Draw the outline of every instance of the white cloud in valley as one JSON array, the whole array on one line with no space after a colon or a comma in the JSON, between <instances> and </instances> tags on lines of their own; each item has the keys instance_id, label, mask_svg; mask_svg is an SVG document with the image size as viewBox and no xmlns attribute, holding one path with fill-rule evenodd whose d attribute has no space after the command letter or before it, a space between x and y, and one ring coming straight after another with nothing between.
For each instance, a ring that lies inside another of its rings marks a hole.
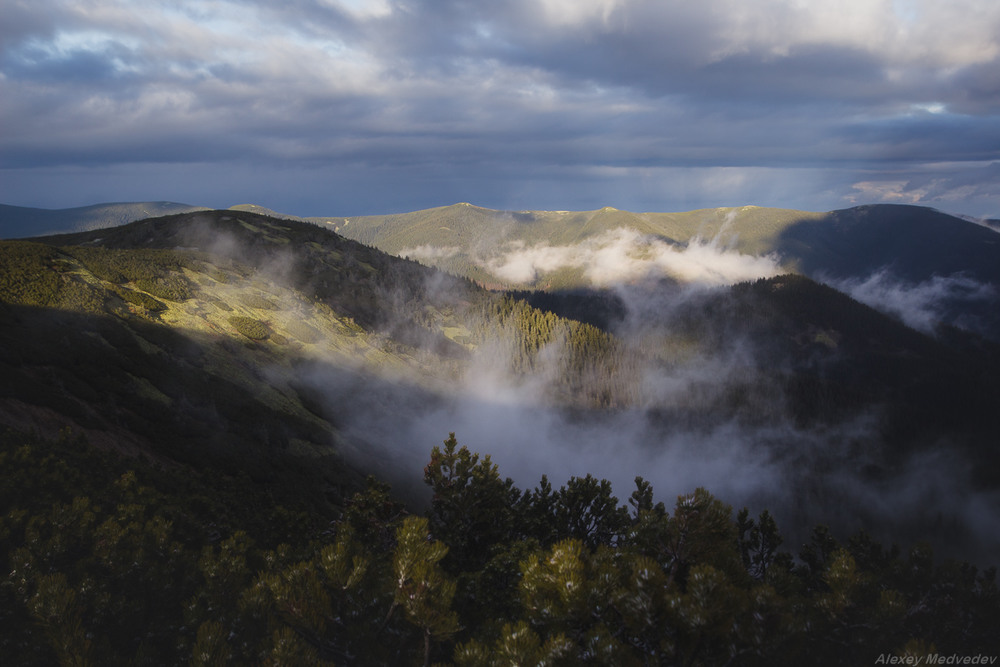
<instances>
[{"instance_id":1,"label":"white cloud in valley","mask_svg":"<svg viewBox=\"0 0 1000 667\"><path fill-rule=\"evenodd\" d=\"M774 276L781 272L779 260L775 255L759 256L747 255L723 246L716 240L694 239L682 247L628 228L617 228L574 244L557 246L544 243L528 245L522 242L510 243L501 255L484 261L485 268L502 279L516 283L530 283L560 269L578 269L593 286L604 287L651 278L669 277L683 282L714 286Z\"/></svg>"},{"instance_id":2,"label":"white cloud in valley","mask_svg":"<svg viewBox=\"0 0 1000 667\"><path fill-rule=\"evenodd\" d=\"M454 246L440 247L427 244L417 246L403 249L397 254L401 257L407 258L427 264L431 264L454 257L461 252L461 248Z\"/></svg>"},{"instance_id":3,"label":"white cloud in valley","mask_svg":"<svg viewBox=\"0 0 1000 667\"><path fill-rule=\"evenodd\" d=\"M934 276L927 280L915 283L899 279L886 267L866 277L836 280L827 278L825 282L855 299L876 309L896 317L909 327L925 333L933 333L944 321L976 330L976 322L968 320L949 321L947 315L948 304L988 303L997 298L996 288L991 284L979 282L965 275Z\"/></svg>"}]
</instances>

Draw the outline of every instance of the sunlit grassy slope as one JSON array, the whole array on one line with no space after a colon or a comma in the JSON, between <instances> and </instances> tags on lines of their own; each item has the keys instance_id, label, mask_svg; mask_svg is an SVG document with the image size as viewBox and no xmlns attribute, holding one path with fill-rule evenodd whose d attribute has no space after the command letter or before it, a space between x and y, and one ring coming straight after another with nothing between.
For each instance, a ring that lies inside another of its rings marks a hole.
<instances>
[{"instance_id":1,"label":"sunlit grassy slope","mask_svg":"<svg viewBox=\"0 0 1000 667\"><path fill-rule=\"evenodd\" d=\"M424 267L392 259L303 223L295 228L249 214L230 215L224 212L176 217L78 235L46 238L47 244L23 241L0 242L0 367L0 423L53 436L62 429L85 434L92 442L169 461L233 468L233 461L256 477L315 476L337 497L360 478L348 460L356 461L364 442L342 437L339 406L307 379L310 372L344 380L365 377L367 383L412 383L431 393L455 373L455 360L466 348L450 339L469 334L444 311L425 301L414 307L424 327L402 317L395 324L395 337L382 328L380 293L398 282L415 288L395 291L400 299L418 302ZM419 328L429 345L422 349L412 343Z\"/></svg>"},{"instance_id":2,"label":"sunlit grassy slope","mask_svg":"<svg viewBox=\"0 0 1000 667\"><path fill-rule=\"evenodd\" d=\"M488 247L500 241L520 240L530 243L546 242L555 245L569 244L621 227L628 227L682 244L694 237L713 238L721 233L725 242L734 241L749 252L770 250L781 231L793 221L818 218L821 214L782 209L747 207L705 209L679 213L634 213L607 207L593 211L499 211L461 203L454 205L402 214L345 218L309 218L310 221L326 224L343 235L371 244L385 244L387 250L400 250L428 243L444 247L449 245L465 248Z\"/></svg>"},{"instance_id":3,"label":"sunlit grassy slope","mask_svg":"<svg viewBox=\"0 0 1000 667\"><path fill-rule=\"evenodd\" d=\"M632 229L682 247L693 239L716 240L722 245L749 254L765 254L774 250L783 231L795 221L818 219L821 214L790 210L752 207L705 209L679 213L634 213L609 207L593 211L497 211L463 203L450 206L402 214L348 218L309 218L345 236L381 248L388 253L432 257L427 263L485 282L505 283L484 268L483 261L508 250L511 244L569 246L621 228ZM578 271L560 280L567 286L579 281ZM437 256L419 250L428 248L439 248Z\"/></svg>"},{"instance_id":4,"label":"sunlit grassy slope","mask_svg":"<svg viewBox=\"0 0 1000 667\"><path fill-rule=\"evenodd\" d=\"M405 256L492 287L571 288L586 284L581 267L563 267L526 284L499 275L489 262L516 250L540 247L572 248L624 228L682 251L694 241L713 242L718 249L750 256L771 256L783 269L815 277L864 278L886 267L900 277L916 282L957 273L1000 286L1000 237L987 224L977 224L925 207L890 205L863 206L824 213L750 206L717 208L671 213L635 213L608 207L592 211L500 211L463 203L407 213L353 217L318 217L304 219L391 254ZM105 204L75 209L50 210L0 206L0 237L13 238L58 231L114 226L146 217L196 209L193 206L163 203ZM301 220L254 204L240 204L230 210L289 220Z\"/></svg>"},{"instance_id":5,"label":"sunlit grassy slope","mask_svg":"<svg viewBox=\"0 0 1000 667\"><path fill-rule=\"evenodd\" d=\"M565 334L569 351L579 348L579 371L554 384L553 402L591 402L610 393L598 381L591 396L572 379L616 360L612 338L594 327L560 319L413 262L395 258L309 224L232 211L214 211L159 218L92 232L0 243L0 423L53 436L65 428L86 434L93 443L194 464L240 460L239 467L267 477L302 465L327 478L332 488L358 478L346 462L365 458L365 437L346 437L341 426L369 401L391 401L394 395L431 406L437 397L457 393L470 351L504 333L508 347L502 361L514 374L529 372L540 347ZM622 373L609 366L608 377L616 381ZM392 461L381 461L380 471L391 471Z\"/></svg>"},{"instance_id":6,"label":"sunlit grassy slope","mask_svg":"<svg viewBox=\"0 0 1000 667\"><path fill-rule=\"evenodd\" d=\"M499 211L463 204L403 214L346 218L315 218L309 219L341 234L395 254L413 256L423 262L489 284L514 286L489 270L489 261L511 251L538 246L571 246L624 227L665 242L680 250L695 240L714 243L718 248L746 255L775 257L782 269L815 277L828 276L864 278L883 268L890 268L901 277L915 282L960 272L981 281L1000 285L1000 236L989 228L924 207L889 205L865 206L824 213L749 206L706 209L677 213L633 213L608 207L594 211ZM528 286L539 288L571 288L585 284L582 269L560 270Z\"/></svg>"}]
</instances>

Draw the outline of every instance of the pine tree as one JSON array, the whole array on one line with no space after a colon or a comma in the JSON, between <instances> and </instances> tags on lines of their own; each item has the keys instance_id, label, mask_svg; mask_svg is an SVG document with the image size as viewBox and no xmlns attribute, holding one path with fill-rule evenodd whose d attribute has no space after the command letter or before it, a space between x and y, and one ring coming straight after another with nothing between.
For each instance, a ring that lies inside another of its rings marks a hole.
<instances>
[{"instance_id":1,"label":"pine tree","mask_svg":"<svg viewBox=\"0 0 1000 667\"><path fill-rule=\"evenodd\" d=\"M444 543L430 538L427 528L428 520L422 517L411 516L404 519L397 531L397 545L393 558L393 571L396 583L392 611L398 606L405 611L407 619L421 630L423 638L423 660L425 667L430 664L431 646L433 640L447 637L459 630L458 615L450 608L457 584L438 565L449 549Z\"/></svg>"},{"instance_id":2,"label":"pine tree","mask_svg":"<svg viewBox=\"0 0 1000 667\"><path fill-rule=\"evenodd\" d=\"M424 470L424 481L434 490L428 514L430 531L433 536L449 545L450 550L446 564L452 572L467 572L480 569L491 558L491 548L508 540L515 531L515 509L521 494L510 478L502 479L488 454L482 458L464 446L459 448L453 432L444 443L444 449L434 446L429 462Z\"/></svg>"}]
</instances>

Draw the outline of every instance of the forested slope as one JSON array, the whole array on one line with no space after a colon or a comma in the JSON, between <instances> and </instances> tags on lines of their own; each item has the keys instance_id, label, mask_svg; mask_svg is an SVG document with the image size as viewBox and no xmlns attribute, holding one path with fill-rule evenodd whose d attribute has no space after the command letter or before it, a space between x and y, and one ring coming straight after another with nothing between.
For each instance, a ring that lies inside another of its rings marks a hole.
<instances>
[{"instance_id":1,"label":"forested slope","mask_svg":"<svg viewBox=\"0 0 1000 667\"><path fill-rule=\"evenodd\" d=\"M0 549L7 575L0 583L0 652L14 664L423 664L432 661L460 664L860 664L884 655L999 651L992 631L1000 620L989 523L996 505L997 346L959 330L927 336L802 276L782 276L693 293L665 280L609 293L502 293L343 238L314 225L238 211L214 211L159 218L87 233L0 243ZM927 480L907 466L929 451L974 465L975 476L934 482L935 493L960 489L968 496L915 515L912 501L887 492ZM694 472L724 459L728 492L763 483L781 505L734 513L728 497L698 488ZM517 482L449 437L442 448L428 449L455 425L499 424L496 459L521 465ZM593 462L591 474L540 476L553 462ZM606 478L633 462L634 493ZM800 523L825 523L833 506L841 509L836 528L802 532ZM954 561L933 556L942 544L969 554ZM908 539L896 547L885 537L897 523ZM774 520L794 515L791 528Z\"/></svg>"},{"instance_id":2,"label":"forested slope","mask_svg":"<svg viewBox=\"0 0 1000 667\"><path fill-rule=\"evenodd\" d=\"M862 532L841 542L820 526L802 547L786 546L772 516L737 512L702 488L681 496L670 506L653 501L653 488L640 477L626 504L619 501L605 480L573 477L557 489L544 478L531 490L521 491L490 461L449 440L433 450L423 475L434 496L425 516L409 513L372 479L337 518L274 501L247 478L174 471L97 452L69 436L53 442L7 432L0 437L0 461L8 481L1 493L0 542L8 574L0 584L0 646L7 664L422 664L795 665L867 664L882 656L993 655L1000 648L995 634L1000 608L994 570L935 560L930 547L886 548Z\"/></svg>"}]
</instances>

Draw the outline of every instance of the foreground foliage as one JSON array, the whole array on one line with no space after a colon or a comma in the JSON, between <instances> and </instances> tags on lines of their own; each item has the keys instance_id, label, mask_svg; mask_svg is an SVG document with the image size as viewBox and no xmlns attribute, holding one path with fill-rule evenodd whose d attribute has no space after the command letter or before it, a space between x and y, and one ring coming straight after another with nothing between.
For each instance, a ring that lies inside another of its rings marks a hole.
<instances>
[{"instance_id":1,"label":"foreground foliage","mask_svg":"<svg viewBox=\"0 0 1000 667\"><path fill-rule=\"evenodd\" d=\"M462 665L557 664L671 665L872 664L881 654L996 652L1000 604L994 572L955 562L936 563L928 546L888 550L863 533L841 542L820 526L795 557L781 550L783 540L770 514L737 513L703 488L679 497L671 510L655 500L650 484L639 477L627 504L620 504L608 483L587 475L555 489L544 476L536 489L521 491L490 460L459 446L454 435L433 451L423 475L433 494L425 516L412 515L393 499L388 486L372 479L337 518L265 501L252 481L170 469L94 451L86 442L68 435L55 443L7 431L0 450L0 550L7 575L0 584L0 650L7 664L429 664L433 661Z\"/></svg>"}]
</instances>

